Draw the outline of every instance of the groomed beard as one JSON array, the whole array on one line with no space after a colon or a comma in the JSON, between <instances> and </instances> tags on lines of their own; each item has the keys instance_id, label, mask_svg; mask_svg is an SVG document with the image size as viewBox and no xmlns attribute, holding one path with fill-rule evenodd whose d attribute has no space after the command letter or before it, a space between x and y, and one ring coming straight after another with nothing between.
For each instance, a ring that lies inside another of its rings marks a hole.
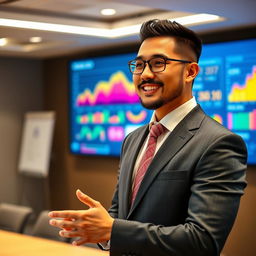
<instances>
[{"instance_id":1,"label":"groomed beard","mask_svg":"<svg viewBox=\"0 0 256 256\"><path fill-rule=\"evenodd\" d=\"M140 99L141 105L145 108L151 110L155 110L163 106L165 103L164 99L161 98L154 102L146 103L144 103L141 99L140 97Z\"/></svg>"},{"instance_id":2,"label":"groomed beard","mask_svg":"<svg viewBox=\"0 0 256 256\"><path fill-rule=\"evenodd\" d=\"M141 100L141 97L140 99L141 105L145 108L151 110L155 110L170 102L174 100L180 96L182 92L182 88L181 87L175 92L174 93L174 94L170 96L171 97L166 99L162 97L161 97L155 101L150 102L146 103Z\"/></svg>"}]
</instances>

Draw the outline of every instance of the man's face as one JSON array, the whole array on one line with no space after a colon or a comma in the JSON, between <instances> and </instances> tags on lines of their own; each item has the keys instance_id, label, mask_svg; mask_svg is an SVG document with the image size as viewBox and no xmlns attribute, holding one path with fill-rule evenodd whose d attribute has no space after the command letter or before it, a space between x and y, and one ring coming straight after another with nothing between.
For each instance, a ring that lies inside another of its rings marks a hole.
<instances>
[{"instance_id":1,"label":"man's face","mask_svg":"<svg viewBox=\"0 0 256 256\"><path fill-rule=\"evenodd\" d=\"M188 100L192 97L192 86L188 82L187 77L189 73L189 64L185 64L180 62L167 61L166 67L164 71L159 73L153 73L150 69L148 63L146 66L142 74L138 75L133 75L133 79L136 91L144 107L150 109L155 109L157 117L160 121L162 117ZM137 56L146 61L157 55L159 55L168 58L191 60L184 54L178 54L175 50L175 40L171 37L165 36L163 37L156 37L147 39L142 43ZM186 48L184 52L189 51Z\"/></svg>"}]
</instances>

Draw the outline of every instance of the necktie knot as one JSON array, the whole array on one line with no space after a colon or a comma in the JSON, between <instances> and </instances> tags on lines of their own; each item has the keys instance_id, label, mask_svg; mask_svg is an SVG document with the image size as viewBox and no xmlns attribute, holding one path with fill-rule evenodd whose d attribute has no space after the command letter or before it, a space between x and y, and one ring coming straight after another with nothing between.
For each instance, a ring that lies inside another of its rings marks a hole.
<instances>
[{"instance_id":1,"label":"necktie knot","mask_svg":"<svg viewBox=\"0 0 256 256\"><path fill-rule=\"evenodd\" d=\"M155 137L153 138L158 138L165 130L166 128L160 123L156 124L153 124L150 129L150 136Z\"/></svg>"}]
</instances>

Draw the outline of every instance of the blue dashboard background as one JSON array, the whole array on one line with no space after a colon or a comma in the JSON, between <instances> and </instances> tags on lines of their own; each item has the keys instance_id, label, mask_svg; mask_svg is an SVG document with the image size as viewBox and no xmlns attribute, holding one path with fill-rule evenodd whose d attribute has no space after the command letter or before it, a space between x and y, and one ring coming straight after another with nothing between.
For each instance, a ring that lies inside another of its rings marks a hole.
<instances>
[{"instance_id":1,"label":"blue dashboard background","mask_svg":"<svg viewBox=\"0 0 256 256\"><path fill-rule=\"evenodd\" d=\"M130 132L140 126L149 122L152 112L144 109L132 91L132 77L128 69L127 62L136 56L136 52L94 57L71 61L69 66L70 80L70 107L70 151L75 154L119 156L123 139ZM243 137L248 149L248 164L256 164L256 47L256 39L242 40L209 44L204 45L199 64L200 72L193 85L193 94L206 113L229 129Z\"/></svg>"}]
</instances>

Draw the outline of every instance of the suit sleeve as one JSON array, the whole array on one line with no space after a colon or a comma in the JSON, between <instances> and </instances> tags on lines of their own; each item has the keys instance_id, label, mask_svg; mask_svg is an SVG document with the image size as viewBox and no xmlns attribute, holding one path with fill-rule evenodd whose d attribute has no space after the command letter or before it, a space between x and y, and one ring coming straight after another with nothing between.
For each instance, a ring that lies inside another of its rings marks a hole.
<instances>
[{"instance_id":1,"label":"suit sleeve","mask_svg":"<svg viewBox=\"0 0 256 256\"><path fill-rule=\"evenodd\" d=\"M245 144L239 136L232 134L228 134L214 140L201 155L199 160L193 171L191 194L189 201L187 217L185 223L175 226L167 226L155 225L152 223L143 223L135 221L115 219L112 231L110 254L112 256L126 255L155 256L215 256L219 255L222 249L236 217L241 196L246 185L245 179L245 175L247 155Z\"/></svg>"},{"instance_id":2,"label":"suit sleeve","mask_svg":"<svg viewBox=\"0 0 256 256\"><path fill-rule=\"evenodd\" d=\"M111 217L116 218L118 217L118 187L119 185L117 184L114 194L112 201L111 207L110 207L108 211Z\"/></svg>"}]
</instances>

